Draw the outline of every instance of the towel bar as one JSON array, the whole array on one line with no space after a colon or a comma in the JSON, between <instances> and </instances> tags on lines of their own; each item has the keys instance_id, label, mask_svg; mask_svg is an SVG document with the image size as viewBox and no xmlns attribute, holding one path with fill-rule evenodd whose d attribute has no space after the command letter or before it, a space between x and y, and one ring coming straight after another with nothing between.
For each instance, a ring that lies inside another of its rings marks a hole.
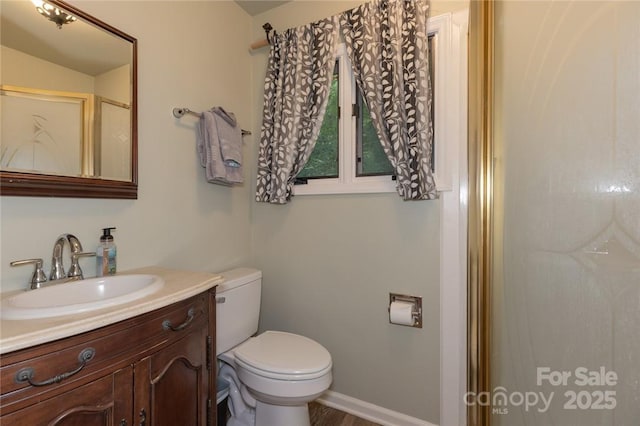
<instances>
[{"instance_id":1,"label":"towel bar","mask_svg":"<svg viewBox=\"0 0 640 426\"><path fill-rule=\"evenodd\" d=\"M201 116L201 113L196 112L191 110L187 108L173 108L173 113L174 117L179 118L180 118L187 114L192 115L199 117ZM242 136L251 135L251 131L246 131L248 130L241 129Z\"/></svg>"}]
</instances>

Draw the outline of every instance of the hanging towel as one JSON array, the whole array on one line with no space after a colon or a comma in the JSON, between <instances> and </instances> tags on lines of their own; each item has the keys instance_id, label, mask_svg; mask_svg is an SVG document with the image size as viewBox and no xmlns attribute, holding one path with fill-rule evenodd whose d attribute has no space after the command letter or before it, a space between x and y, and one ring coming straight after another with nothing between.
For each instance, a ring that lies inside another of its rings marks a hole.
<instances>
[{"instance_id":1,"label":"hanging towel","mask_svg":"<svg viewBox=\"0 0 640 426\"><path fill-rule=\"evenodd\" d=\"M242 183L243 181L241 162L241 154L237 157L240 161L230 166L225 163L222 155L220 133L214 113L211 111L206 111L202 113L200 120L200 130L198 134L197 145L199 155L202 167L204 167L206 172L206 178L208 182L228 185ZM241 148L241 133L239 144Z\"/></svg>"},{"instance_id":2,"label":"hanging towel","mask_svg":"<svg viewBox=\"0 0 640 426\"><path fill-rule=\"evenodd\" d=\"M215 107L210 110L214 115L218 132L221 153L223 161L228 167L241 167L242 163L242 137L241 130L233 113L225 111L222 107Z\"/></svg>"}]
</instances>

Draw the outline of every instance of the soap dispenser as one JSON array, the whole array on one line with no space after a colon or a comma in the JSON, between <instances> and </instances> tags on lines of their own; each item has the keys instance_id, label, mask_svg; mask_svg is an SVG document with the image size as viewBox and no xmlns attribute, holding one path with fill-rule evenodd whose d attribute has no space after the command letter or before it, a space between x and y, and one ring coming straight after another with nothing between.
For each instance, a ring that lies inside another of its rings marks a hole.
<instances>
[{"instance_id":1,"label":"soap dispenser","mask_svg":"<svg viewBox=\"0 0 640 426\"><path fill-rule=\"evenodd\" d=\"M109 227L107 228L103 228L103 234L100 238L100 243L96 251L97 267L96 275L99 276L114 275L116 272L116 263L117 249L114 242L114 238L111 234L111 231L117 229L114 227Z\"/></svg>"}]
</instances>

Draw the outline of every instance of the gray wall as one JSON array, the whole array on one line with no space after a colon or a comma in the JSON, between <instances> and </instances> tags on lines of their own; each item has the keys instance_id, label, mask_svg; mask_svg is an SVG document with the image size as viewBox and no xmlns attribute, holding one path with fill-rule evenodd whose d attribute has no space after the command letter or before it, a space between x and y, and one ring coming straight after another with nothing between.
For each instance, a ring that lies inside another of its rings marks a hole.
<instances>
[{"instance_id":1,"label":"gray wall","mask_svg":"<svg viewBox=\"0 0 640 426\"><path fill-rule=\"evenodd\" d=\"M253 246L255 263L264 273L261 329L277 329L299 333L317 340L331 352L334 363L334 391L438 424L439 409L439 202L405 203L394 194L359 196L299 196L288 206L258 205L254 211ZM389 291L423 296L424 328L419 329L389 324L387 310Z\"/></svg>"}]
</instances>

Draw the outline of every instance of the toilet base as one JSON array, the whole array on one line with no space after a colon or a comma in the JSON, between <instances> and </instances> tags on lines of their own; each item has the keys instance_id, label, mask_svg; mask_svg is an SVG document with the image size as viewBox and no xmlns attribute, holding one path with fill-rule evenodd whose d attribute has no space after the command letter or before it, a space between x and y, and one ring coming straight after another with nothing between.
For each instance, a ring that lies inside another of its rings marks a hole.
<instances>
[{"instance_id":1,"label":"toilet base","mask_svg":"<svg viewBox=\"0 0 640 426\"><path fill-rule=\"evenodd\" d=\"M310 426L310 421L308 407L307 403L300 405L276 405L268 404L257 400L255 412L256 417L255 426L293 425L298 426Z\"/></svg>"}]
</instances>

